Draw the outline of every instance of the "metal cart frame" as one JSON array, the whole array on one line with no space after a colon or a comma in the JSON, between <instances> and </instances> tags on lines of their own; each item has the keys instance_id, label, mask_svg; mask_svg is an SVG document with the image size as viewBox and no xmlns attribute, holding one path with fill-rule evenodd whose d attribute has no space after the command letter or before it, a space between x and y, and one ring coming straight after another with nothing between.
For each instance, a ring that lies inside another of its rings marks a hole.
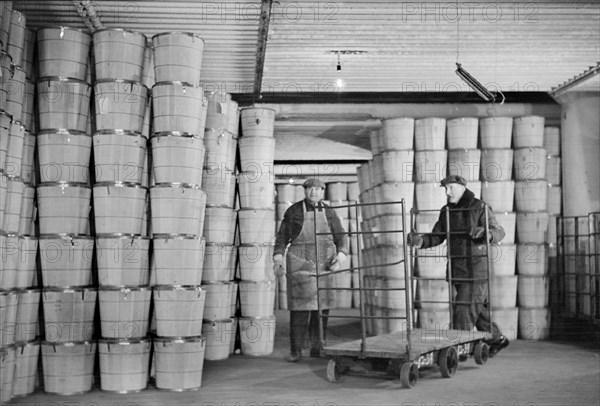
<instances>
[{"instance_id":1,"label":"metal cart frame","mask_svg":"<svg viewBox=\"0 0 600 406\"><path fill-rule=\"evenodd\" d=\"M322 290L358 290L360 299L359 314L362 338L328 346L324 338L323 323L318 323L321 343L321 354L330 358L327 368L327 379L331 382L338 382L342 375L349 373L358 365L363 374L370 374L399 376L403 387L410 388L416 386L420 368L437 365L443 377L450 378L457 372L459 361L464 361L472 356L477 364L483 365L488 361L489 348L485 340L491 337L485 332L450 329L428 330L414 327L413 312L414 301L412 264L414 248L408 249L407 244L403 244L403 259L397 262L363 266L361 259L361 239L358 237L358 249L359 265L340 270L320 273L317 266L317 297ZM365 292L375 290L404 290L406 302L406 317L377 316L367 315L365 311ZM364 269L400 264L404 267L405 288L373 288L364 286ZM384 334L367 337L366 320L376 318L405 319L407 329ZM358 211L360 207L378 205L401 205L402 228L398 230L382 231L346 231L350 235L359 235L373 233L400 233L404 243L407 235L405 200L394 202L372 203L356 203L338 206L334 208L353 208ZM358 271L359 279L359 288L324 288L319 285L319 279L338 273ZM356 318L355 316L339 315L331 315L323 316L320 300L318 300L318 310L319 318ZM452 316L452 304L456 303L452 298L452 280L449 278L449 311ZM486 249L488 280L490 275L490 244L488 240ZM370 371L374 365L385 365L385 371ZM488 236L489 227L487 210L485 210L485 231ZM491 306L489 302L489 281L488 283L488 306L491 320ZM319 235L326 233L317 233L315 220L315 244ZM446 230L447 245L449 245L450 230ZM316 259L320 258L318 243L316 249ZM411 224L414 224L414 213L411 209ZM451 261L449 248L446 258ZM358 214L353 220L358 224ZM446 214L448 221L450 214L447 209Z\"/></svg>"}]
</instances>

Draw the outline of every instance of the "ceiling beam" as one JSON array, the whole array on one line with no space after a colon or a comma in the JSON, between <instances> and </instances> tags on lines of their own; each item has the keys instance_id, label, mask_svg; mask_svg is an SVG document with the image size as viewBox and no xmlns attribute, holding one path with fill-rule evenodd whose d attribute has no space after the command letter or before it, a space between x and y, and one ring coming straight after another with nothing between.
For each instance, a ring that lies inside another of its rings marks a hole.
<instances>
[{"instance_id":1,"label":"ceiling beam","mask_svg":"<svg viewBox=\"0 0 600 406\"><path fill-rule=\"evenodd\" d=\"M261 9L257 48L254 85L254 100L258 100L261 96L262 82L265 58L271 14L272 0L262 0Z\"/></svg>"}]
</instances>

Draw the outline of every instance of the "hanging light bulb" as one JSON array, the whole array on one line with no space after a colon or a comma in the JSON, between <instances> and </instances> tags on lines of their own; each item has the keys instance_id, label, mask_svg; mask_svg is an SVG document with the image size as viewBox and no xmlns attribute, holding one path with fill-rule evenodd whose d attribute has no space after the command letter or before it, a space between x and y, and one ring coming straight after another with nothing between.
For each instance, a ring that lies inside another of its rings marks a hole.
<instances>
[{"instance_id":1,"label":"hanging light bulb","mask_svg":"<svg viewBox=\"0 0 600 406\"><path fill-rule=\"evenodd\" d=\"M476 92L480 97L489 102L495 102L496 96L490 92L478 81L465 70L462 68L461 64L457 62L456 65L457 66L456 73L464 82L468 84L470 88Z\"/></svg>"}]
</instances>

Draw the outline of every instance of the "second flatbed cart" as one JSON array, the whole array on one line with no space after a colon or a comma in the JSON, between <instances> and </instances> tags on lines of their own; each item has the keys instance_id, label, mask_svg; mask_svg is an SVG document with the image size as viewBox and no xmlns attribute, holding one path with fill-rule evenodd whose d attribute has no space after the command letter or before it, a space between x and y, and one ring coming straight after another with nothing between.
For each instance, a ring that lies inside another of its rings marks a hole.
<instances>
[{"instance_id":1,"label":"second flatbed cart","mask_svg":"<svg viewBox=\"0 0 600 406\"><path fill-rule=\"evenodd\" d=\"M324 341L324 332L320 322L321 355L330 358L327 367L327 379L331 382L338 382L342 375L354 372L370 375L398 376L403 387L411 388L416 385L419 375L419 369L437 365L443 377L450 378L456 373L459 363L473 357L476 363L482 365L488 361L489 348L486 340L490 338L490 334L486 332L450 329L438 326L432 329L414 328L413 312L414 306L412 255L405 243L396 248L403 250L402 260L363 265L359 258L359 265L345 269L317 275L317 290L335 289L359 290L359 316L361 327L361 338L353 340L330 344ZM367 314L365 307L365 293L372 291L392 291L394 290L404 291L406 309L405 316L386 316ZM396 266L403 270L404 281L411 281L402 287L366 287L364 283L365 272L384 266ZM395 211L402 214L401 228L392 229L388 226L385 231L377 230L352 231L348 234L362 235L372 233L395 233L400 241L406 241L405 200L382 203L356 203L348 205L356 210L368 205L397 205ZM358 271L359 286L355 288L326 288L319 286L318 280L333 273ZM384 334L367 336L366 320L382 318L404 320L404 328ZM327 318L354 318L357 316L335 315L330 312ZM359 256L362 248L359 237ZM319 302L319 314L321 318L321 306ZM452 304L452 297L447 301Z\"/></svg>"}]
</instances>

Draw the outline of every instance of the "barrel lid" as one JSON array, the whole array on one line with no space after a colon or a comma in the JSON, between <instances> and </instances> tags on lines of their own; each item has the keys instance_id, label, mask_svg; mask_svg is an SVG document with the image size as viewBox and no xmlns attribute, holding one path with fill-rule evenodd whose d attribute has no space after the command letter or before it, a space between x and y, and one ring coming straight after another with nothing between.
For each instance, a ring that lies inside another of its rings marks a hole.
<instances>
[{"instance_id":1,"label":"barrel lid","mask_svg":"<svg viewBox=\"0 0 600 406\"><path fill-rule=\"evenodd\" d=\"M237 247L237 245L233 244L224 243L218 242L206 242L206 246L215 246L228 247L232 248L232 249Z\"/></svg>"},{"instance_id":2,"label":"barrel lid","mask_svg":"<svg viewBox=\"0 0 600 406\"><path fill-rule=\"evenodd\" d=\"M245 320L275 320L277 316L273 315L269 315L267 316L249 316L239 317L239 319L240 321Z\"/></svg>"},{"instance_id":3,"label":"barrel lid","mask_svg":"<svg viewBox=\"0 0 600 406\"><path fill-rule=\"evenodd\" d=\"M154 337L153 340L155 342L164 342L162 343L169 342L179 343L192 342L198 342L203 341L205 340L204 336L200 335L201 336L181 337Z\"/></svg>"},{"instance_id":4,"label":"barrel lid","mask_svg":"<svg viewBox=\"0 0 600 406\"><path fill-rule=\"evenodd\" d=\"M199 240L203 240L205 239L201 236L192 234L175 234L162 233L158 234L153 234L153 239L156 240L160 240L181 239Z\"/></svg>"},{"instance_id":5,"label":"barrel lid","mask_svg":"<svg viewBox=\"0 0 600 406\"><path fill-rule=\"evenodd\" d=\"M25 240L32 240L37 241L39 238L37 236L27 235L19 234L19 238Z\"/></svg>"},{"instance_id":6,"label":"barrel lid","mask_svg":"<svg viewBox=\"0 0 600 406\"><path fill-rule=\"evenodd\" d=\"M255 106L245 106L247 107L242 107L241 106L240 111L246 110L250 110L254 109L259 110L266 110L271 111L276 114L276 110L272 108L263 107Z\"/></svg>"},{"instance_id":7,"label":"barrel lid","mask_svg":"<svg viewBox=\"0 0 600 406\"><path fill-rule=\"evenodd\" d=\"M178 31L171 31L169 32L164 32L156 34L152 36L152 39L157 38L164 35L175 35L173 34L179 35L183 35L188 36L195 37L203 41L204 43L204 41L200 35L192 32Z\"/></svg>"},{"instance_id":8,"label":"barrel lid","mask_svg":"<svg viewBox=\"0 0 600 406\"><path fill-rule=\"evenodd\" d=\"M132 286L124 285L120 286L112 285L101 285L98 289L98 291L119 291L123 292L138 291L144 291L153 290L151 289L153 288L148 285L130 285Z\"/></svg>"},{"instance_id":9,"label":"barrel lid","mask_svg":"<svg viewBox=\"0 0 600 406\"><path fill-rule=\"evenodd\" d=\"M124 182L118 181L114 182L110 181L105 181L107 182L98 182L93 185L93 189L104 187L118 187L139 188L146 189L148 188L138 183L128 182Z\"/></svg>"},{"instance_id":10,"label":"barrel lid","mask_svg":"<svg viewBox=\"0 0 600 406\"><path fill-rule=\"evenodd\" d=\"M98 239L117 239L144 240L150 240L150 237L146 236L143 236L139 234L116 233L96 233L95 238Z\"/></svg>"},{"instance_id":11,"label":"barrel lid","mask_svg":"<svg viewBox=\"0 0 600 406\"><path fill-rule=\"evenodd\" d=\"M104 129L105 130L98 130L94 133L94 137L96 135L104 135L113 134L129 136L135 136L146 137L140 132L138 132L121 129L112 129L108 130Z\"/></svg>"},{"instance_id":12,"label":"barrel lid","mask_svg":"<svg viewBox=\"0 0 600 406\"><path fill-rule=\"evenodd\" d=\"M40 293L42 289L38 288L19 288L21 289L16 289L17 293L20 294L31 294Z\"/></svg>"},{"instance_id":13,"label":"barrel lid","mask_svg":"<svg viewBox=\"0 0 600 406\"><path fill-rule=\"evenodd\" d=\"M40 240L46 239L50 239L77 240L81 239L84 240L93 240L94 238L95 237L83 234L81 234L59 233L61 234L42 234L37 238Z\"/></svg>"},{"instance_id":14,"label":"barrel lid","mask_svg":"<svg viewBox=\"0 0 600 406\"><path fill-rule=\"evenodd\" d=\"M39 339L32 339L34 340L24 341L16 341L14 345L17 347L17 351L20 348L28 347L39 346L41 343Z\"/></svg>"},{"instance_id":15,"label":"barrel lid","mask_svg":"<svg viewBox=\"0 0 600 406\"><path fill-rule=\"evenodd\" d=\"M204 281L203 279L201 286L208 285L231 285L235 282L231 281Z\"/></svg>"},{"instance_id":16,"label":"barrel lid","mask_svg":"<svg viewBox=\"0 0 600 406\"><path fill-rule=\"evenodd\" d=\"M107 78L95 80L94 85L98 84L107 83L123 83L139 85L141 87L148 89L148 87L140 81L136 81L128 79Z\"/></svg>"},{"instance_id":17,"label":"barrel lid","mask_svg":"<svg viewBox=\"0 0 600 406\"><path fill-rule=\"evenodd\" d=\"M56 286L47 286L42 289L42 293L49 292L64 292L68 293L85 292L90 291L97 292L97 288L93 286L68 286L64 287Z\"/></svg>"},{"instance_id":18,"label":"barrel lid","mask_svg":"<svg viewBox=\"0 0 600 406\"><path fill-rule=\"evenodd\" d=\"M204 193L205 192L200 189L200 185L194 184L185 183L173 182L169 182L165 183L156 183L153 187L152 185L151 189L158 188L176 188L191 189L195 189L199 190Z\"/></svg>"},{"instance_id":19,"label":"barrel lid","mask_svg":"<svg viewBox=\"0 0 600 406\"><path fill-rule=\"evenodd\" d=\"M196 86L188 82L182 81L159 81L161 82L157 82L151 87L153 88L159 86L178 86L185 87L198 88L202 91L202 86Z\"/></svg>"},{"instance_id":20,"label":"barrel lid","mask_svg":"<svg viewBox=\"0 0 600 406\"><path fill-rule=\"evenodd\" d=\"M164 137L180 137L191 138L202 139L203 135L196 134L187 132L171 131L168 131L164 132L156 132L151 135L151 138Z\"/></svg>"},{"instance_id":21,"label":"barrel lid","mask_svg":"<svg viewBox=\"0 0 600 406\"><path fill-rule=\"evenodd\" d=\"M202 323L204 324L208 324L227 323L232 323L234 322L234 318L226 318L224 319L203 319Z\"/></svg>"},{"instance_id":22,"label":"barrel lid","mask_svg":"<svg viewBox=\"0 0 600 406\"><path fill-rule=\"evenodd\" d=\"M17 295L17 290L15 289L0 289L0 295Z\"/></svg>"},{"instance_id":23,"label":"barrel lid","mask_svg":"<svg viewBox=\"0 0 600 406\"><path fill-rule=\"evenodd\" d=\"M96 343L92 341L75 341L59 342L43 340L41 344L46 346L63 347L71 347L79 345L90 346L94 345Z\"/></svg>"},{"instance_id":24,"label":"barrel lid","mask_svg":"<svg viewBox=\"0 0 600 406\"><path fill-rule=\"evenodd\" d=\"M38 33L41 31L52 30L56 30L65 31L63 30L76 31L85 34L91 37L91 33L86 29L73 27L59 25L53 26L55 25L47 25L49 26L45 26L37 28L36 32Z\"/></svg>"},{"instance_id":25,"label":"barrel lid","mask_svg":"<svg viewBox=\"0 0 600 406\"><path fill-rule=\"evenodd\" d=\"M40 131L39 131L37 135L54 134L81 136L89 136L86 132L77 130L66 129L60 128L56 128L58 129L44 129Z\"/></svg>"},{"instance_id":26,"label":"barrel lid","mask_svg":"<svg viewBox=\"0 0 600 406\"><path fill-rule=\"evenodd\" d=\"M85 85L91 88L91 86L87 81L75 78L68 77L64 76L45 76L47 77L42 77L38 79L37 84L42 84L45 82L71 82L80 84Z\"/></svg>"},{"instance_id":27,"label":"barrel lid","mask_svg":"<svg viewBox=\"0 0 600 406\"><path fill-rule=\"evenodd\" d=\"M200 285L155 285L153 286L154 290L169 291L173 290L194 291L202 291L202 289Z\"/></svg>"},{"instance_id":28,"label":"barrel lid","mask_svg":"<svg viewBox=\"0 0 600 406\"><path fill-rule=\"evenodd\" d=\"M98 33L111 31L120 32L124 32L132 34L141 36L147 39L146 35L140 32L135 31L122 28L106 27L94 31L93 35L95 36Z\"/></svg>"},{"instance_id":29,"label":"barrel lid","mask_svg":"<svg viewBox=\"0 0 600 406\"><path fill-rule=\"evenodd\" d=\"M128 345L144 343L150 343L152 338L146 337L143 338L131 339L122 339L102 338L98 339L99 344L100 343L107 344L122 345L124 346Z\"/></svg>"}]
</instances>

